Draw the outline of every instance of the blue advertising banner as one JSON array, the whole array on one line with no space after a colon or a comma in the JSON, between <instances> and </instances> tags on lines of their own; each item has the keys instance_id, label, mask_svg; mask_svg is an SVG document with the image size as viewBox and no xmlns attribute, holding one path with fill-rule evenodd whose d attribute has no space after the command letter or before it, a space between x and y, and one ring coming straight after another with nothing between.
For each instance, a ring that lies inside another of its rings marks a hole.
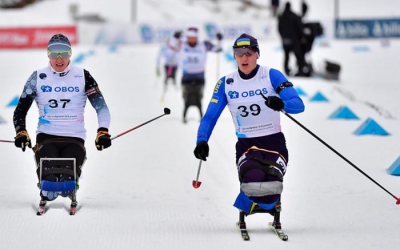
<instances>
[{"instance_id":1,"label":"blue advertising banner","mask_svg":"<svg viewBox=\"0 0 400 250\"><path fill-rule=\"evenodd\" d=\"M349 39L372 38L387 38L400 37L400 19L373 19L369 20L335 20L335 34L336 38L341 39Z\"/></svg>"}]
</instances>

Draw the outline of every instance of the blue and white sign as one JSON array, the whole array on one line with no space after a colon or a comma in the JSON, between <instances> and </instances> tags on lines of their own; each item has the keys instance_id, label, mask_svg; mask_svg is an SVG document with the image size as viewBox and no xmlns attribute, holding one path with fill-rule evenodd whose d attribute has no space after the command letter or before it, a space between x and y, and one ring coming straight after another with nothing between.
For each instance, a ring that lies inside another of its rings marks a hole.
<instances>
[{"instance_id":1,"label":"blue and white sign","mask_svg":"<svg viewBox=\"0 0 400 250\"><path fill-rule=\"evenodd\" d=\"M335 34L336 38L341 39L348 39L371 38L379 38L400 37L400 19L373 19L369 20L335 20Z\"/></svg>"}]
</instances>

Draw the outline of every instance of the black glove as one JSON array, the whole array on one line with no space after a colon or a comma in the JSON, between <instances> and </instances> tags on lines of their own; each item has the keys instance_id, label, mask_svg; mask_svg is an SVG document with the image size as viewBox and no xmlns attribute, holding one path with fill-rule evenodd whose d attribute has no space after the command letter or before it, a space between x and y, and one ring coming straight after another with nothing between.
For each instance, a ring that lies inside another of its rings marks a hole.
<instances>
[{"instance_id":1,"label":"black glove","mask_svg":"<svg viewBox=\"0 0 400 250\"><path fill-rule=\"evenodd\" d=\"M173 36L178 39L181 37L182 31L176 31Z\"/></svg>"},{"instance_id":2,"label":"black glove","mask_svg":"<svg viewBox=\"0 0 400 250\"><path fill-rule=\"evenodd\" d=\"M206 161L206 157L208 157L209 153L209 147L207 142L205 141L203 141L198 143L194 151L194 154L196 158L201 160Z\"/></svg>"},{"instance_id":3,"label":"black glove","mask_svg":"<svg viewBox=\"0 0 400 250\"><path fill-rule=\"evenodd\" d=\"M27 145L30 149L32 146L31 141L27 131L26 130L22 130L18 132L17 133L15 139L14 137L15 141L14 142L16 147L21 148L22 148L22 151L25 151Z\"/></svg>"},{"instance_id":4,"label":"black glove","mask_svg":"<svg viewBox=\"0 0 400 250\"><path fill-rule=\"evenodd\" d=\"M272 109L276 111L279 111L283 109L284 107L284 103L281 98L275 96L271 96L267 98L265 102L266 106L267 106Z\"/></svg>"},{"instance_id":5,"label":"black glove","mask_svg":"<svg viewBox=\"0 0 400 250\"><path fill-rule=\"evenodd\" d=\"M219 32L215 34L217 35L216 36L217 40L222 40L223 39L223 35Z\"/></svg>"},{"instance_id":6,"label":"black glove","mask_svg":"<svg viewBox=\"0 0 400 250\"><path fill-rule=\"evenodd\" d=\"M111 137L109 133L108 134L108 129L102 127L97 130L97 134L95 142L96 147L98 151L100 151L111 146Z\"/></svg>"}]
</instances>

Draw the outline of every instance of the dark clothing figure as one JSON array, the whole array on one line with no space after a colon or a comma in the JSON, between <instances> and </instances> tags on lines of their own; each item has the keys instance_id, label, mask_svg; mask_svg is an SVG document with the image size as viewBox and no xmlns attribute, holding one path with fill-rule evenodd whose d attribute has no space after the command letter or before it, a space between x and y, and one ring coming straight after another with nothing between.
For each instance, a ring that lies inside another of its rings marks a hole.
<instances>
[{"instance_id":1,"label":"dark clothing figure","mask_svg":"<svg viewBox=\"0 0 400 250\"><path fill-rule=\"evenodd\" d=\"M304 1L302 1L301 9L302 13L301 17L303 17L301 18L305 17L305 14L306 16L308 10L308 6L306 2Z\"/></svg>"},{"instance_id":2,"label":"dark clothing figure","mask_svg":"<svg viewBox=\"0 0 400 250\"><path fill-rule=\"evenodd\" d=\"M200 117L203 117L202 107L201 103L205 81L204 79L199 79L197 80L192 80L182 81L183 95L184 102L183 121L185 123L187 122L186 117L187 112L189 107L191 106L195 106L197 107L199 111Z\"/></svg>"},{"instance_id":3,"label":"dark clothing figure","mask_svg":"<svg viewBox=\"0 0 400 250\"><path fill-rule=\"evenodd\" d=\"M285 59L284 60L284 70L287 75L291 74L290 73L289 63L290 53L293 52L297 60L298 72L296 75L301 76L307 72L307 68L305 66L305 61L304 54L302 51L302 47L303 27L301 17L291 11L291 7L290 3L286 3L285 9L278 19L278 30L281 37L283 46Z\"/></svg>"},{"instance_id":4,"label":"dark clothing figure","mask_svg":"<svg viewBox=\"0 0 400 250\"><path fill-rule=\"evenodd\" d=\"M281 1L277 0L271 0L271 9L273 17L276 17L277 15L278 10L279 6L279 2Z\"/></svg>"},{"instance_id":5,"label":"dark clothing figure","mask_svg":"<svg viewBox=\"0 0 400 250\"><path fill-rule=\"evenodd\" d=\"M236 144L236 163L238 163L240 158L250 147L255 146L261 148L267 148L267 149L279 152L288 162L289 159L288 150L286 147L286 140L283 133L281 132L278 133L266 136L259 137L253 138L238 138L238 140Z\"/></svg>"},{"instance_id":6,"label":"dark clothing figure","mask_svg":"<svg viewBox=\"0 0 400 250\"><path fill-rule=\"evenodd\" d=\"M168 80L170 79L172 80L172 84L176 86L176 74L178 66L177 65L173 66L168 65L164 65L165 73L166 71L164 82L165 86L168 85Z\"/></svg>"}]
</instances>

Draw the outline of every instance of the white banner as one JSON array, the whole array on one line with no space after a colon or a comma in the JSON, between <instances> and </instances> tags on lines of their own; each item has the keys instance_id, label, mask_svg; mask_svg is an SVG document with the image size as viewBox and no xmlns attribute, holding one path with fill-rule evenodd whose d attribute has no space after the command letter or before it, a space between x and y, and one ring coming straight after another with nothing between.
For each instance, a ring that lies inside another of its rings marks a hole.
<instances>
[{"instance_id":1,"label":"white banner","mask_svg":"<svg viewBox=\"0 0 400 250\"><path fill-rule=\"evenodd\" d=\"M135 44L133 43L159 43L165 41L166 38L172 35L175 31L180 30L185 31L188 26L180 22L178 23L136 23L116 24L110 23L100 24L80 23L78 26L80 44L85 45L93 44L102 45ZM224 39L230 40L234 40L243 33L247 33L253 36L259 40L275 40L280 38L277 32L277 24L276 20L269 21L242 22L228 22L221 24L210 22L191 24L199 29L199 38L209 40L215 40L215 33L220 32L224 35Z\"/></svg>"}]
</instances>

